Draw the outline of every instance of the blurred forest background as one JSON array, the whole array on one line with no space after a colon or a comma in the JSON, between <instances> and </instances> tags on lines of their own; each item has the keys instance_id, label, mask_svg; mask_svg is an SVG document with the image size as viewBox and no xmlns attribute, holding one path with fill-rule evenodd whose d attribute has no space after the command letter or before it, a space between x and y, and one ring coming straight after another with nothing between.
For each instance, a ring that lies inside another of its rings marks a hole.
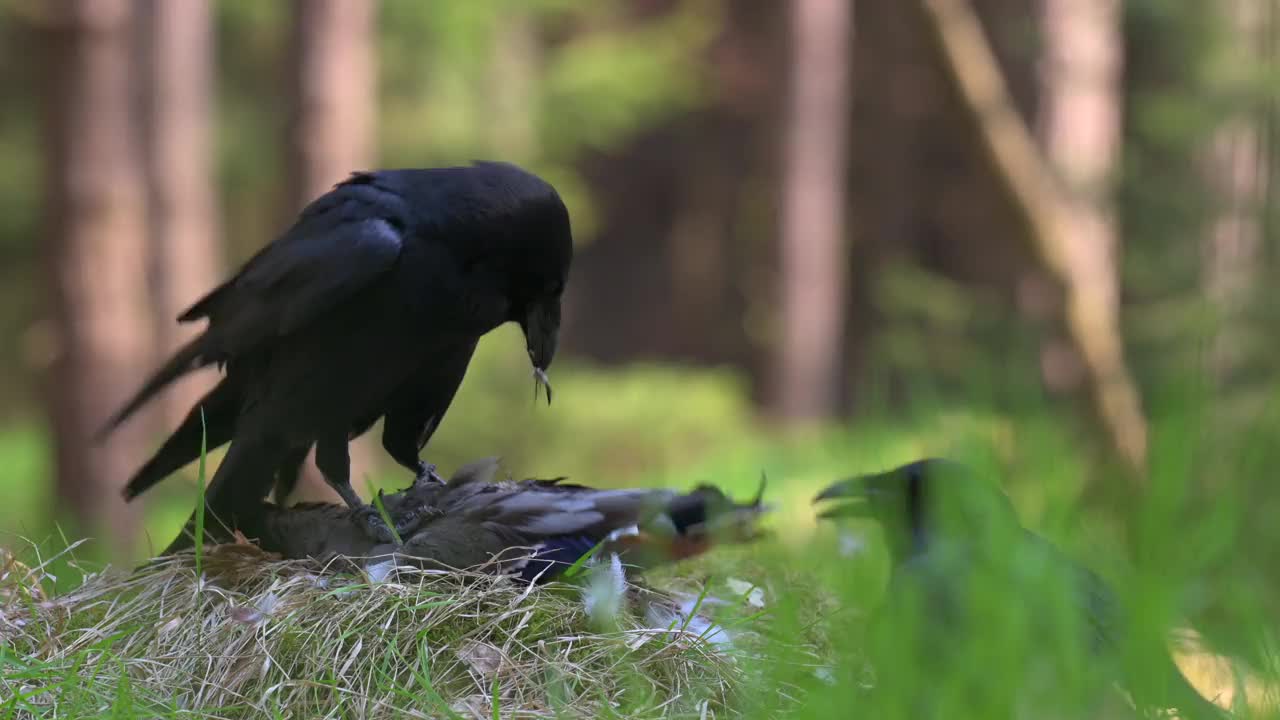
<instances>
[{"instance_id":1,"label":"blurred forest background","mask_svg":"<svg viewBox=\"0 0 1280 720\"><path fill-rule=\"evenodd\" d=\"M1186 476L1176 509L1191 528L1213 521L1218 554L1196 556L1239 581L1270 583L1263 560L1277 543L1270 409L1277 378L1276 277L1277 2L1266 0L1175 3L1164 0L294 0L0 0L0 338L0 517L0 530L34 539L91 532L129 558L168 541L191 508L194 471L127 507L118 494L126 478L210 380L194 377L101 446L90 435L185 333L176 314L287 225L303 204L356 169L510 159L547 177L566 197L577 240L553 407L535 407L519 332L508 327L486 340L448 417L424 455L444 468L499 453L514 474L569 475L588 484L717 482L748 489L766 469L777 493L804 493L830 479L975 437L1018 482L1009 488L1033 525L1054 527L1079 505L1122 530L1125 505L1146 477ZM356 461L380 483L402 484L371 433Z\"/></svg>"}]
</instances>

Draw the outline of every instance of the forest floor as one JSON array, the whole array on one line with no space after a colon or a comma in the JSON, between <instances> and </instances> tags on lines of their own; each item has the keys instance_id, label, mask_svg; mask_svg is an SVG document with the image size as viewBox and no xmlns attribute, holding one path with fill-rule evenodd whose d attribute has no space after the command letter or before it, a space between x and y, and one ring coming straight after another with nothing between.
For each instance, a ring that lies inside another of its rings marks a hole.
<instances>
[{"instance_id":1,"label":"forest floor","mask_svg":"<svg viewBox=\"0 0 1280 720\"><path fill-rule=\"evenodd\" d=\"M541 475L566 473L584 484L687 487L710 481L735 497L749 497L766 471L771 540L725 549L647 575L622 598L611 623L587 608L601 599L580 585L559 583L537 588L475 572L445 574L407 569L377 573L275 560L244 544L210 547L198 570L190 554L129 571L102 567L92 543L68 542L59 532L9 533L0 543L14 552L0 563L0 720L8 718L673 717L915 718L921 678L897 687L872 673L863 649L864 620L885 600L887 564L874 526L850 534L815 522L810 497L833 479L926 456L960 454L1004 471L1002 482L1026 524L1118 585L1128 606L1179 626L1187 597L1202 597L1215 559L1248 539L1248 527L1202 536L1218 543L1193 553L1205 530L1185 525L1189 514L1152 501L1136 522L1167 554L1143 575L1115 512L1084 504L1086 470L1070 425L1043 414L1011 420L969 412L933 412L914 424L861 421L858 426L771 437L739 419L743 406L717 377L701 383L654 369L634 383L578 372L565 396L612 397L609 407L555 414L520 432L513 465ZM987 695L948 695L950 678L927 677L925 688L948 704L946 718L992 718L992 699L1008 699L1007 678L1027 675L1030 656L1054 655L1072 669L1092 663L1079 647L1057 648L1048 636L1033 635L1020 653L967 649ZM1177 655L1182 670L1203 694L1243 711L1280 707L1280 661L1247 667L1195 648ZM188 515L191 488L175 481L151 502L148 529L162 544ZM40 476L34 435L0 436L0 454L12 450L15 463L0 462L0 473ZM1269 570L1241 566L1212 588L1263 592L1250 607L1266 608ZM459 436L502 447L484 433L495 417L475 398L456 420ZM0 476L0 521L33 501L18 484ZM1233 618L1244 637L1274 636L1274 618L1254 612ZM1019 706L1014 717L1127 717L1086 704L1089 711L1046 713L1043 705ZM678 418L664 425L668 403L654 401L656 386L685 401ZM1156 444L1168 457L1152 465L1171 478L1179 472L1178 446ZM659 469L625 476L625 466L660 455ZM1239 501L1225 486L1214 499L1219 506ZM1003 598L1016 615L1023 598Z\"/></svg>"},{"instance_id":2,"label":"forest floor","mask_svg":"<svg viewBox=\"0 0 1280 720\"><path fill-rule=\"evenodd\" d=\"M854 628L882 571L873 561L845 572L824 572L841 540L819 531L806 542L830 549L801 557L783 546L733 547L657 572L628 588L615 613L602 614L591 608L609 600L592 581L532 586L481 571L449 573L408 568L354 569L270 558L249 543L207 547L198 567L190 554L155 562L130 572L90 572L69 592L45 592L54 580L40 575L57 560L66 568L76 568L75 546L33 568L9 556L0 579L0 718L74 717L219 718L422 717L472 718L849 717L869 687ZM1183 671L1202 693L1226 702L1243 688L1255 707L1276 706L1274 688L1232 673L1239 668L1200 650L1179 656ZM1005 673L995 665L984 670L996 679ZM948 717L985 717L978 711Z\"/></svg>"}]
</instances>

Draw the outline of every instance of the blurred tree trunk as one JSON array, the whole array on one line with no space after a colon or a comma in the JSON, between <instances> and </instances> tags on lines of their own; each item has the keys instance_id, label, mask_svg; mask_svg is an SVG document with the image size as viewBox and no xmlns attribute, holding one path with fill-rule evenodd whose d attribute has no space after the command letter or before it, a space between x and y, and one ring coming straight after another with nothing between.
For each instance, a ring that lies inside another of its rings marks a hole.
<instances>
[{"instance_id":1,"label":"blurred tree trunk","mask_svg":"<svg viewBox=\"0 0 1280 720\"><path fill-rule=\"evenodd\" d=\"M774 288L779 255L776 204L780 184L781 109L777 99L786 83L786 19L790 4L776 0L738 0L725 4L714 36L704 49L703 82L712 89L703 108L673 117L606 152L581 153L575 163L594 199L593 238L575 256L562 333L575 352L609 364L658 359L688 363L737 365L749 374L753 393L765 400L772 392L776 356L769 333L777 303ZM609 296L609 303L577 300Z\"/></svg>"},{"instance_id":2,"label":"blurred tree trunk","mask_svg":"<svg viewBox=\"0 0 1280 720\"><path fill-rule=\"evenodd\" d=\"M1205 241L1204 285L1217 313L1217 330L1210 352L1210 370L1216 385L1225 386L1245 363L1249 340L1246 312L1258 289L1258 272L1262 259L1263 216L1269 183L1269 171L1263 130L1265 121L1258 102L1238 107L1213 134L1204 157L1207 183L1212 192L1215 211ZM1265 70L1273 59L1268 55L1273 31L1269 24L1271 11L1268 0L1221 0L1219 8L1225 16L1224 65L1234 80L1241 82L1266 77Z\"/></svg>"},{"instance_id":3,"label":"blurred tree trunk","mask_svg":"<svg viewBox=\"0 0 1280 720\"><path fill-rule=\"evenodd\" d=\"M1107 214L1089 206L1087 200L1098 197L1096 188L1063 187L1013 103L978 17L966 0L918 0L926 25L995 173L1027 228L1027 235L1046 273L1062 289L1065 300L1062 308L1064 328L1083 364L1093 408L1116 451L1140 477L1146 468L1147 428L1140 396L1126 364L1118 311L1115 262L1101 251ZM1119 42L1110 29L1101 30L1109 2L1088 13L1083 36L1075 35L1081 45L1065 50L1093 57L1088 67L1114 68ZM1098 109L1097 127L1087 134L1099 150L1106 148L1105 133L1117 110ZM1081 95L1090 99L1082 108L1109 96L1096 89ZM1088 83L1115 84L1116 78L1084 78ZM1075 3L1066 15L1075 16L1083 3ZM1075 26L1064 32L1080 33Z\"/></svg>"},{"instance_id":4,"label":"blurred tree trunk","mask_svg":"<svg viewBox=\"0 0 1280 720\"><path fill-rule=\"evenodd\" d=\"M377 82L374 51L377 3L370 0L294 0L291 79L291 121L287 162L292 202L287 223L297 211L355 171L369 169L375 160L374 127ZM333 500L337 496L325 483L314 466L313 452L305 466L294 499ZM352 443L351 454L353 483L359 488L364 475L372 470L373 456L366 438Z\"/></svg>"},{"instance_id":5,"label":"blurred tree trunk","mask_svg":"<svg viewBox=\"0 0 1280 720\"><path fill-rule=\"evenodd\" d=\"M119 430L107 444L95 444L91 435L138 385L153 359L145 276L146 216L142 170L136 140L131 82L132 24L130 0L64 0L52 6L45 43L49 112L46 122L46 260L48 272L49 304L58 343L47 386L56 464L56 499L59 513L67 513L89 533L105 533L115 556L128 556L136 525L136 509L125 504L119 492L146 446L146 428L135 422Z\"/></svg>"},{"instance_id":6,"label":"blurred tree trunk","mask_svg":"<svg viewBox=\"0 0 1280 720\"><path fill-rule=\"evenodd\" d=\"M723 300L726 294L727 269L723 249L723 210L728 189L722 179L725 168L733 166L721 149L724 140L704 130L717 122L717 118L705 117L692 123L704 135L699 143L692 143L684 158L685 166L678 201L668 236L672 307L680 309L672 319L673 348L680 357L696 357L699 349L713 343L725 312Z\"/></svg>"},{"instance_id":7,"label":"blurred tree trunk","mask_svg":"<svg viewBox=\"0 0 1280 720\"><path fill-rule=\"evenodd\" d=\"M374 158L374 111L377 100L374 43L376 3L365 0L294 0L292 48L292 100L288 166L293 204L291 215L354 171L368 169Z\"/></svg>"},{"instance_id":8,"label":"blurred tree trunk","mask_svg":"<svg viewBox=\"0 0 1280 720\"><path fill-rule=\"evenodd\" d=\"M1042 0L1041 29L1043 52L1040 64L1041 89L1039 115L1041 138L1049 162L1058 177L1069 212L1063 217L1070 222L1066 228L1067 257L1081 283L1078 291L1088 297L1100 313L1112 318L1119 317L1119 294L1117 232L1113 208L1114 182L1120 155L1122 92L1121 86L1122 40L1119 0ZM1060 392L1077 391L1086 377L1079 353L1069 340L1055 337L1042 348L1042 369L1047 386Z\"/></svg>"},{"instance_id":9,"label":"blurred tree trunk","mask_svg":"<svg viewBox=\"0 0 1280 720\"><path fill-rule=\"evenodd\" d=\"M496 159L526 164L537 152L536 97L541 50L536 26L529 10L513 2L500 18L493 38L489 69L489 91L486 98L489 104L490 115L488 144Z\"/></svg>"},{"instance_id":10,"label":"blurred tree trunk","mask_svg":"<svg viewBox=\"0 0 1280 720\"><path fill-rule=\"evenodd\" d=\"M843 342L847 251L845 239L846 174L852 20L852 0L791 0L790 88L785 129L783 185L781 216L780 327L775 336L776 367L771 402L772 410L785 420L821 419L836 414L845 384L841 361Z\"/></svg>"},{"instance_id":11,"label":"blurred tree trunk","mask_svg":"<svg viewBox=\"0 0 1280 720\"><path fill-rule=\"evenodd\" d=\"M201 331L199 326L177 324L176 317L218 283L221 268L220 233L214 182L212 135L213 57L212 14L208 0L147 0L139 5L142 15L145 127L150 243L152 267L157 363ZM217 381L217 371L211 368L183 377L161 397L167 429L180 423L192 406Z\"/></svg>"}]
</instances>

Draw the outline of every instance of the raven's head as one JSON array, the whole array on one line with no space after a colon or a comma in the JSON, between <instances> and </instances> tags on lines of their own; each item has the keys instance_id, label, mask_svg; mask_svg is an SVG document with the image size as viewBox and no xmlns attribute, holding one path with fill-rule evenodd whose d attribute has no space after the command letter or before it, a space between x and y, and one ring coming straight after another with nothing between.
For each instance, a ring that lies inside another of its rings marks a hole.
<instances>
[{"instance_id":1,"label":"raven's head","mask_svg":"<svg viewBox=\"0 0 1280 720\"><path fill-rule=\"evenodd\" d=\"M567 210L552 190L551 196L539 213L542 217L535 243L524 264L515 270L516 280L512 299L513 319L518 322L523 332L536 383L545 389L548 405L551 401L551 388L546 373L556 354L561 318L561 299L567 280L572 257L572 241Z\"/></svg>"},{"instance_id":2,"label":"raven's head","mask_svg":"<svg viewBox=\"0 0 1280 720\"><path fill-rule=\"evenodd\" d=\"M977 522L979 528L986 518L977 516L1002 517L1005 510L973 506L974 497L1004 498L1003 493L980 490L982 485L963 465L949 460L930 458L916 461L879 473L857 476L831 484L815 497L814 503L828 503L818 516L826 518L855 517L872 519L882 526L891 551L900 557L923 550L941 519L939 510L955 511L958 516Z\"/></svg>"},{"instance_id":3,"label":"raven's head","mask_svg":"<svg viewBox=\"0 0 1280 720\"><path fill-rule=\"evenodd\" d=\"M568 211L554 188L542 179L511 164L491 162L476 162L472 168L485 192L485 225L490 233L488 242L497 271L494 276L505 299L505 320L518 323L522 329L537 383L546 389L548 404L552 397L546 374L556 354L561 318L561 298L566 285L573 254L573 243Z\"/></svg>"}]
</instances>

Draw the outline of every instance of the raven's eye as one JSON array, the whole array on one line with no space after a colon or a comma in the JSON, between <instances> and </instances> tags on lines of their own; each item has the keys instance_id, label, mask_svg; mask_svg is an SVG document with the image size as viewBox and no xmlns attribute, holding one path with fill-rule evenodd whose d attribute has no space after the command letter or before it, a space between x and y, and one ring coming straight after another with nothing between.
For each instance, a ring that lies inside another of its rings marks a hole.
<instances>
[{"instance_id":1,"label":"raven's eye","mask_svg":"<svg viewBox=\"0 0 1280 720\"><path fill-rule=\"evenodd\" d=\"M551 285L549 289L549 295L556 296L560 295L564 288L564 283L559 280L555 280Z\"/></svg>"}]
</instances>

